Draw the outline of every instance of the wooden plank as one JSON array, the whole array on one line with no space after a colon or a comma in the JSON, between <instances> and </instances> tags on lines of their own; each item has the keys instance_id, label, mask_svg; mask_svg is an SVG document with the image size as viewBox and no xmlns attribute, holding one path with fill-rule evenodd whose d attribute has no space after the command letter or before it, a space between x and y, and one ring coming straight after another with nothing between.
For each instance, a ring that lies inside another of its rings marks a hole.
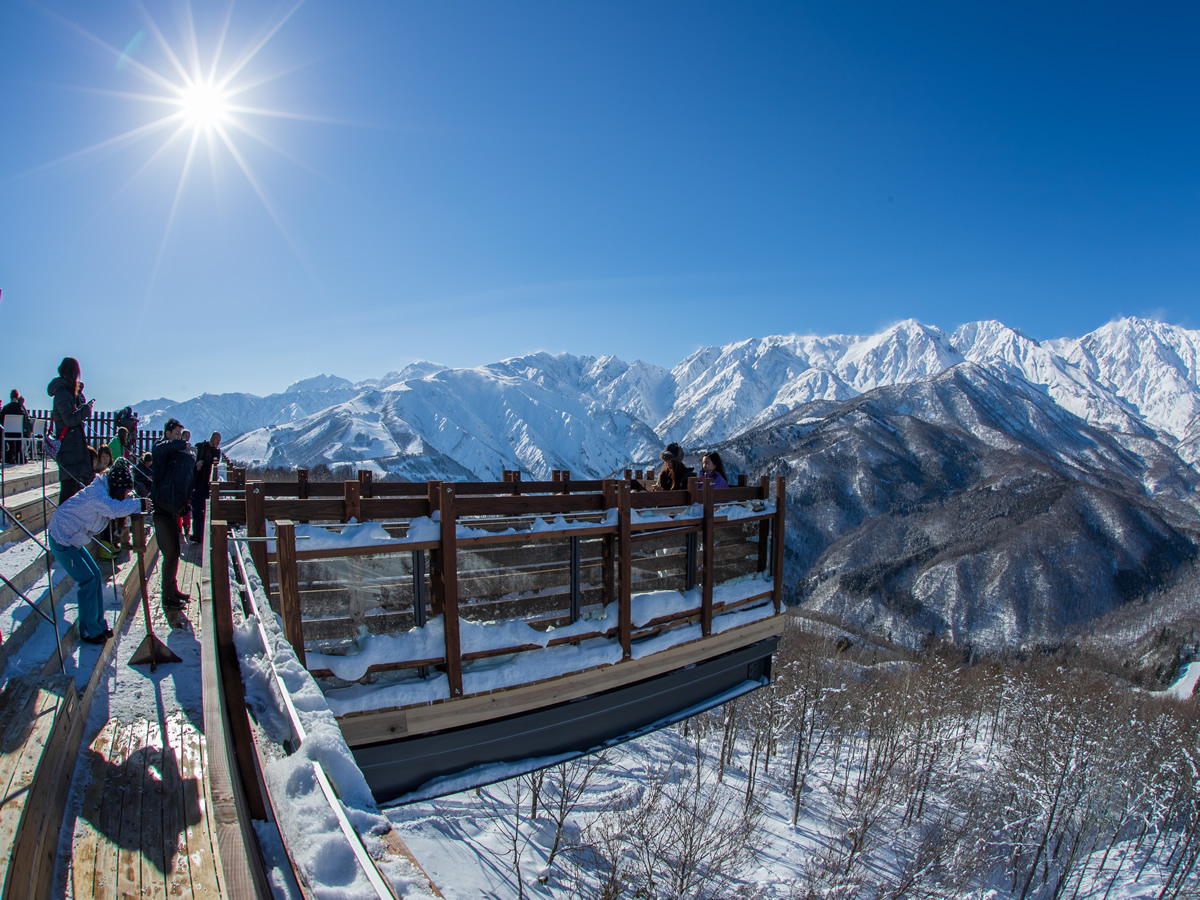
<instances>
[{"instance_id":1,"label":"wooden plank","mask_svg":"<svg viewBox=\"0 0 1200 900\"><path fill-rule=\"evenodd\" d=\"M181 775L183 747L182 728L183 710L168 717L163 746L163 768L164 809L162 833L162 854L166 871L165 885L168 896L175 897L191 894L191 876L185 829L187 813L192 812L199 814L200 810L189 811L187 804L188 798Z\"/></svg>"},{"instance_id":2,"label":"wooden plank","mask_svg":"<svg viewBox=\"0 0 1200 900\"><path fill-rule=\"evenodd\" d=\"M192 872L193 891L200 896L197 886L212 892L211 884L215 883L227 900L270 896L271 891L263 866L241 785L229 755L229 744L226 733L223 693L216 654L215 629L209 585L205 583L201 606L201 634L204 726L214 751L204 767L208 775L196 800L204 799L201 809L206 812L214 839L210 841L210 860L212 846L219 843L220 871L213 862L211 873ZM191 768L185 765L183 775L186 787ZM191 852L192 837L188 834L188 847Z\"/></svg>"},{"instance_id":3,"label":"wooden plank","mask_svg":"<svg viewBox=\"0 0 1200 900\"><path fill-rule=\"evenodd\" d=\"M142 808L140 840L140 871L141 897L158 899L166 897L166 862L163 851L163 831L164 809L168 799L164 793L164 783L162 777L164 770L164 736L159 722L150 721L147 729L142 766L145 773L140 798Z\"/></svg>"},{"instance_id":4,"label":"wooden plank","mask_svg":"<svg viewBox=\"0 0 1200 900\"><path fill-rule=\"evenodd\" d=\"M476 723L552 705L640 681L702 661L782 633L783 616L772 616L713 636L673 647L639 660L631 660L503 690L419 706L351 714L338 719L350 747Z\"/></svg>"},{"instance_id":5,"label":"wooden plank","mask_svg":"<svg viewBox=\"0 0 1200 900\"><path fill-rule=\"evenodd\" d=\"M206 564L201 568L209 580L207 586L213 605L214 630L218 659L226 692L231 737L251 816L262 821L268 818L254 763L253 739L250 729L245 700L244 688L233 638L232 605L228 552L227 527L223 521L210 522L209 539L205 545ZM302 625L298 630L301 644L300 660L304 661ZM287 583L281 577L281 587Z\"/></svg>"},{"instance_id":6,"label":"wooden plank","mask_svg":"<svg viewBox=\"0 0 1200 900\"><path fill-rule=\"evenodd\" d=\"M131 735L128 753L121 774L120 783L123 799L116 841L118 845L116 876L116 892L122 897L139 896L141 891L141 878L140 851L142 832L142 790L145 778L145 748L149 723L142 717L129 726Z\"/></svg>"},{"instance_id":7,"label":"wooden plank","mask_svg":"<svg viewBox=\"0 0 1200 900\"><path fill-rule=\"evenodd\" d=\"M389 485L382 483L373 485L374 497L361 499L361 513L364 521L374 521L428 516L430 512L427 497L401 497L383 496L383 489Z\"/></svg>"},{"instance_id":8,"label":"wooden plank","mask_svg":"<svg viewBox=\"0 0 1200 900\"><path fill-rule=\"evenodd\" d=\"M75 898L88 898L95 894L97 847L105 839L98 828L102 811L106 774L115 739L118 735L118 724L111 719L103 727L89 748L90 762L90 779L84 792L81 806L75 818L75 833L71 857L69 878Z\"/></svg>"},{"instance_id":9,"label":"wooden plank","mask_svg":"<svg viewBox=\"0 0 1200 900\"><path fill-rule=\"evenodd\" d=\"M117 878L118 848L116 843L120 833L122 806L125 790L124 774L127 761L132 751L133 727L114 722L114 738L104 782L104 794L99 823L100 838L96 849L93 888L95 900L106 900L117 897Z\"/></svg>"},{"instance_id":10,"label":"wooden plank","mask_svg":"<svg viewBox=\"0 0 1200 900\"><path fill-rule=\"evenodd\" d=\"M15 769L0 807L0 881L7 892L5 896L42 895L48 890L52 874L47 865L55 856L63 803L61 775L63 756L77 696L73 680L62 675L35 679L37 686L25 708L32 715L27 721L13 721L5 738L4 764ZM47 812L58 809L58 821L48 821ZM11 747L19 739L19 747Z\"/></svg>"},{"instance_id":11,"label":"wooden plank","mask_svg":"<svg viewBox=\"0 0 1200 900\"><path fill-rule=\"evenodd\" d=\"M186 833L193 895L197 897L220 897L219 885L213 835L208 813L210 806L205 798L205 736L184 720L182 724L182 741L185 752L183 759L183 773L187 779L185 786L188 796L188 809ZM191 810L195 810L194 819Z\"/></svg>"}]
</instances>

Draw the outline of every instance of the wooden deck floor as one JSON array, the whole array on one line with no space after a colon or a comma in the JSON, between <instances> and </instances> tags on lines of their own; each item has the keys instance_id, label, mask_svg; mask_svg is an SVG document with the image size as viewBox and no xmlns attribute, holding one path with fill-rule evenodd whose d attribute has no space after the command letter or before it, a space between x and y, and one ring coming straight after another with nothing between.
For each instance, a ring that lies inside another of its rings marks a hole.
<instances>
[{"instance_id":1,"label":"wooden deck floor","mask_svg":"<svg viewBox=\"0 0 1200 900\"><path fill-rule=\"evenodd\" d=\"M219 898L221 889L215 837L206 796L206 746L199 710L178 710L154 721L140 716L130 723L109 719L82 755L81 765L91 769L80 807L74 811L74 837L66 888L68 896L76 898ZM194 600L185 614L170 613L171 619L186 614L193 628L199 629L199 545L185 544L178 577L180 588L191 593ZM164 631L157 606L157 568L149 592L157 630Z\"/></svg>"},{"instance_id":2,"label":"wooden deck floor","mask_svg":"<svg viewBox=\"0 0 1200 900\"><path fill-rule=\"evenodd\" d=\"M159 897L218 898L220 889L204 790L204 737L180 711L167 718L165 734L160 723L140 719L129 725L109 720L86 752L85 763L91 766L92 777L78 814L70 878L74 898Z\"/></svg>"}]
</instances>

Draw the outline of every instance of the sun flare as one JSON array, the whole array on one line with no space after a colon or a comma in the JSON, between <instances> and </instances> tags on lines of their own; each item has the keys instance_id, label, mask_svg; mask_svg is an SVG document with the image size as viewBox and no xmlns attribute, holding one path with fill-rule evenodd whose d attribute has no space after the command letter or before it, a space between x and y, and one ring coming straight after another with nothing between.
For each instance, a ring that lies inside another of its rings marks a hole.
<instances>
[{"instance_id":1,"label":"sun flare","mask_svg":"<svg viewBox=\"0 0 1200 900\"><path fill-rule=\"evenodd\" d=\"M185 121L197 130L208 130L225 124L229 119L231 110L228 96L219 86L211 82L205 83L197 82L184 87L180 92L179 104Z\"/></svg>"}]
</instances>

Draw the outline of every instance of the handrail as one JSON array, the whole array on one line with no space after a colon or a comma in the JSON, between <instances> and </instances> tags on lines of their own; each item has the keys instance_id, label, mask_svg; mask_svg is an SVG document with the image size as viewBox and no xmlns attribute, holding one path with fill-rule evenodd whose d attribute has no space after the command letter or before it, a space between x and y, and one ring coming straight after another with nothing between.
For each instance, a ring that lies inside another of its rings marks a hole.
<instances>
[{"instance_id":1,"label":"handrail","mask_svg":"<svg viewBox=\"0 0 1200 900\"><path fill-rule=\"evenodd\" d=\"M57 609L53 593L53 578L50 562L50 551L20 520L12 514L4 504L0 501L0 509L7 520L15 522L22 532L40 548L46 556L47 568L47 590L50 596L50 605L54 616L48 616L43 611L12 584L6 577L0 576L6 585L10 587L18 597L28 604L47 621L52 623L55 631L56 648L61 672L65 675L65 662L63 656L61 644L61 636L57 619ZM45 502L45 487L43 478L43 505Z\"/></svg>"}]
</instances>

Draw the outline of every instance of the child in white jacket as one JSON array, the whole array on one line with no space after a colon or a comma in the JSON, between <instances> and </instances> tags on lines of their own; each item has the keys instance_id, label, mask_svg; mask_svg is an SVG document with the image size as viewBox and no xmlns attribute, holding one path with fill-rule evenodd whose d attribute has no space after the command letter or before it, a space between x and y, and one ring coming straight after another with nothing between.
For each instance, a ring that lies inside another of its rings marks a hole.
<instances>
[{"instance_id":1,"label":"child in white jacket","mask_svg":"<svg viewBox=\"0 0 1200 900\"><path fill-rule=\"evenodd\" d=\"M143 511L140 498L125 499L134 484L127 461L122 459L61 505L52 516L48 530L49 543L55 558L75 580L77 586L79 634L84 642L103 645L113 634L104 618L101 591L103 574L86 548L93 536L103 530L110 521Z\"/></svg>"}]
</instances>

